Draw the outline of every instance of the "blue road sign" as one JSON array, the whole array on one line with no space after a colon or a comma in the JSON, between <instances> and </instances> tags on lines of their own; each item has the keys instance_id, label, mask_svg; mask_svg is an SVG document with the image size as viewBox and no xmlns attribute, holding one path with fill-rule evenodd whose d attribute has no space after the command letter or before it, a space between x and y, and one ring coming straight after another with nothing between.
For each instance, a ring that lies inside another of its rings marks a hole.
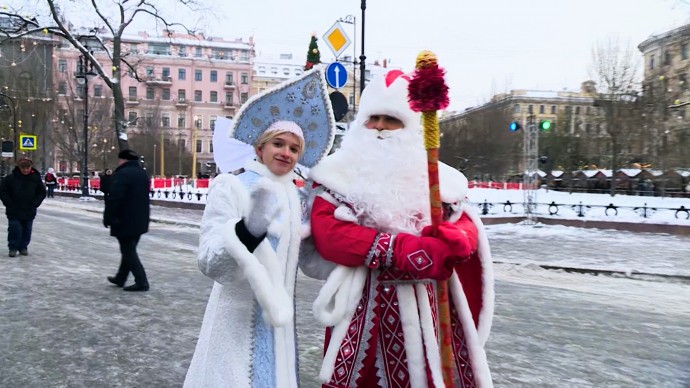
<instances>
[{"instance_id":1,"label":"blue road sign","mask_svg":"<svg viewBox=\"0 0 690 388\"><path fill-rule=\"evenodd\" d=\"M345 68L340 62L334 62L329 64L326 70L326 80L329 86L333 88L338 89L344 86L347 80L347 73Z\"/></svg>"},{"instance_id":2,"label":"blue road sign","mask_svg":"<svg viewBox=\"0 0 690 388\"><path fill-rule=\"evenodd\" d=\"M20 150L36 150L37 146L36 142L37 136L33 135L21 135L19 136L20 140Z\"/></svg>"}]
</instances>

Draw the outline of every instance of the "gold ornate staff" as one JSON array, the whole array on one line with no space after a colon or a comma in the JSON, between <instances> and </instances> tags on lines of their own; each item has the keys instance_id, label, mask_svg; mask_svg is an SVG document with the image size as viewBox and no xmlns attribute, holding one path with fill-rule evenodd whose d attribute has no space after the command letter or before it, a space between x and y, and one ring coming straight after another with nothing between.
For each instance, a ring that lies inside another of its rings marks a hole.
<instances>
[{"instance_id":1,"label":"gold ornate staff","mask_svg":"<svg viewBox=\"0 0 690 388\"><path fill-rule=\"evenodd\" d=\"M443 69L439 68L435 54L429 51L423 51L417 56L415 73L409 84L408 92L411 109L417 112L422 112L422 120L425 148L427 152L427 161L429 181L431 216L432 227L435 235L438 226L443 222L443 217L439 186L438 161L438 150L440 146L439 125L436 111L445 109L449 105L448 88L445 83ZM448 281L437 281L437 296L439 309L440 343L443 376L445 387L453 387L454 356L452 348L452 335L450 321Z\"/></svg>"}]
</instances>

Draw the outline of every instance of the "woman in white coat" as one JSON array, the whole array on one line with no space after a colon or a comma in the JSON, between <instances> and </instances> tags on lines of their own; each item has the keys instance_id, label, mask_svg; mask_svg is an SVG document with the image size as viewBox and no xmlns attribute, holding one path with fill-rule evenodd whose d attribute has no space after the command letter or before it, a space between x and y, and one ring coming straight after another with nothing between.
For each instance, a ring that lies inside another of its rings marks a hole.
<instances>
[{"instance_id":1,"label":"woman in white coat","mask_svg":"<svg viewBox=\"0 0 690 388\"><path fill-rule=\"evenodd\" d=\"M301 209L292 171L304 149L304 140L301 129L294 122L280 121L275 123L260 136L255 144L256 158L245 166L245 171L238 175L222 174L214 179L208 193L208 199L201 223L198 259L200 270L215 281L205 313L199 340L185 382L185 387L258 387L297 386L297 367L293 313L294 309L293 299L300 239Z\"/></svg>"},{"instance_id":2,"label":"woman in white coat","mask_svg":"<svg viewBox=\"0 0 690 388\"><path fill-rule=\"evenodd\" d=\"M207 203L201 222L198 257L199 270L215 281L207 305L197 345L184 383L185 387L213 388L218 387L247 388L297 388L299 381L294 309L294 299L300 242L303 236L302 209L294 179L296 162L305 167L312 167L329 152L335 135L335 125L322 69L318 68L249 100L241 110L228 133L213 144L217 155L232 155L237 161L217 163L222 172L233 171L243 165L244 172L238 175L220 174L213 180L208 192ZM216 131L224 132L222 126L231 124L223 118L216 123Z\"/></svg>"}]
</instances>

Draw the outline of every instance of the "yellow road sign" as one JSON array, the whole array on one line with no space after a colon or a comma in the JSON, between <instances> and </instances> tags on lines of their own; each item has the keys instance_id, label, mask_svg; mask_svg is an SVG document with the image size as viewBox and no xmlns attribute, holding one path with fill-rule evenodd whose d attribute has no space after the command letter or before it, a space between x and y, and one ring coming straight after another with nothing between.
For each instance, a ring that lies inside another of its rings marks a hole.
<instances>
[{"instance_id":1,"label":"yellow road sign","mask_svg":"<svg viewBox=\"0 0 690 388\"><path fill-rule=\"evenodd\" d=\"M348 48L351 43L351 41L342 27L339 22L335 22L333 26L323 36L324 40L337 59L344 50Z\"/></svg>"}]
</instances>

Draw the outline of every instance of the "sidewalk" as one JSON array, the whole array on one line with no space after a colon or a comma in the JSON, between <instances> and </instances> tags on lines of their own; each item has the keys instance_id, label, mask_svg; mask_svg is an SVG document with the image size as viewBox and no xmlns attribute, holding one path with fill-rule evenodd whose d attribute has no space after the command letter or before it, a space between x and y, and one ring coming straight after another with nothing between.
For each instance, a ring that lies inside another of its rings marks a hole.
<instances>
[{"instance_id":1,"label":"sidewalk","mask_svg":"<svg viewBox=\"0 0 690 388\"><path fill-rule=\"evenodd\" d=\"M195 227L199 227L203 213L203 209L193 209L152 205L151 208L151 221L157 223ZM77 211L85 211L102 214L104 209L104 203L102 199L98 197L93 197L89 200L82 200L78 197L66 196L57 196L54 198L46 199L42 206L46 205L54 207L59 207L66 210L69 209Z\"/></svg>"}]
</instances>

